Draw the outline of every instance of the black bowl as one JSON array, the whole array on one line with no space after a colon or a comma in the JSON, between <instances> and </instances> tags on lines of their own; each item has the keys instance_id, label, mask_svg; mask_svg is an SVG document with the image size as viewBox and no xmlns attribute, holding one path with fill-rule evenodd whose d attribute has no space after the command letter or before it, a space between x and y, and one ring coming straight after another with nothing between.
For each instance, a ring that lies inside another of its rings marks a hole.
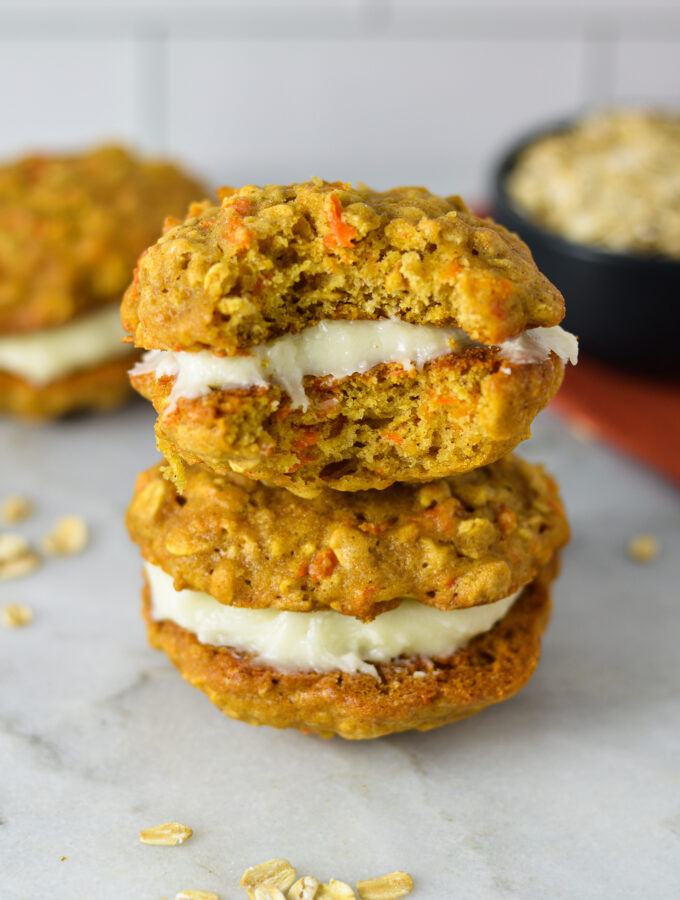
<instances>
[{"instance_id":1,"label":"black bowl","mask_svg":"<svg viewBox=\"0 0 680 900\"><path fill-rule=\"evenodd\" d=\"M564 294L567 311L563 326L578 335L582 352L615 366L655 374L677 376L680 371L680 260L657 256L647 256L607 251L569 241L546 230L519 210L507 193L506 180L522 150L538 138L565 130L575 122L562 122L525 136L506 153L494 169L492 187L492 214L496 220L518 234L528 244L539 268Z\"/></svg>"}]
</instances>

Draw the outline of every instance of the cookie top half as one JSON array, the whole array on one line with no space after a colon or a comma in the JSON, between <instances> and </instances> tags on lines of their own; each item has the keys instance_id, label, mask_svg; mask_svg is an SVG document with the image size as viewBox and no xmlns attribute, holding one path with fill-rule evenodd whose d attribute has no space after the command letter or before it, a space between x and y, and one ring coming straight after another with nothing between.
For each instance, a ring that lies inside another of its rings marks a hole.
<instances>
[{"instance_id":1,"label":"cookie top half","mask_svg":"<svg viewBox=\"0 0 680 900\"><path fill-rule=\"evenodd\" d=\"M119 299L130 281L138 254L159 236L165 215L182 215L192 201L204 195L205 188L170 163L141 158L118 146L104 146L79 155L65 156L34 155L0 166L0 334L19 333L62 324L78 313Z\"/></svg>"},{"instance_id":2,"label":"cookie top half","mask_svg":"<svg viewBox=\"0 0 680 900\"><path fill-rule=\"evenodd\" d=\"M207 592L222 604L252 608L272 608L301 612L330 609L368 621L411 598L439 609L462 608L499 601L525 586L568 540L568 526L555 482L540 467L510 455L492 465L425 485L396 484L384 490L348 493L329 490L312 499L301 499L283 488L272 487L235 475L216 476L203 466L189 467L182 495L163 477L161 465L140 474L127 515L127 527L145 559L174 577L175 587Z\"/></svg>"},{"instance_id":3,"label":"cookie top half","mask_svg":"<svg viewBox=\"0 0 680 900\"><path fill-rule=\"evenodd\" d=\"M538 270L525 243L500 225L472 214L459 197L440 198L419 187L400 187L382 193L346 184L313 180L299 184L220 189L221 205L194 204L187 219L174 225L143 254L122 305L123 326L138 346L166 350L203 350L232 356L282 334L295 333L326 319L380 319L395 317L410 323L460 327L473 339L495 345L532 327L557 325L565 315L562 295Z\"/></svg>"}]
</instances>

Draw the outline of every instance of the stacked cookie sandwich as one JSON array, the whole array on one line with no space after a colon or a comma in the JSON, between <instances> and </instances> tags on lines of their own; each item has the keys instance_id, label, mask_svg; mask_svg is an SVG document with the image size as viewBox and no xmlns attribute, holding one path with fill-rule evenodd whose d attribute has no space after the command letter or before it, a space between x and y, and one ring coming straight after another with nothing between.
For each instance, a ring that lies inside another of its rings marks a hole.
<instances>
[{"instance_id":1,"label":"stacked cookie sandwich","mask_svg":"<svg viewBox=\"0 0 680 900\"><path fill-rule=\"evenodd\" d=\"M137 256L157 235L165 215L182 212L201 187L170 164L139 159L120 147L108 146L75 156L30 156L0 167L0 412L47 419L80 409L106 409L120 404L130 393L127 371L133 361L130 347L123 343L119 317L120 298L129 281Z\"/></svg>"},{"instance_id":2,"label":"stacked cookie sandwich","mask_svg":"<svg viewBox=\"0 0 680 900\"><path fill-rule=\"evenodd\" d=\"M538 271L525 244L500 226L472 215L458 198L439 198L415 187L380 193L312 180L305 184L221 191L221 205L194 204L186 221L174 223L143 256L122 304L123 326L145 356L132 372L133 386L152 401L158 413L156 440L167 462L139 475L127 525L145 560L144 604L151 644L165 650L183 674L229 715L250 722L363 739L412 728L427 729L467 716L520 690L537 663L559 551L569 532L555 484L541 469L508 454L528 435L531 421L559 388L566 358L575 359L575 339L558 327L564 313L562 297Z\"/></svg>"}]
</instances>

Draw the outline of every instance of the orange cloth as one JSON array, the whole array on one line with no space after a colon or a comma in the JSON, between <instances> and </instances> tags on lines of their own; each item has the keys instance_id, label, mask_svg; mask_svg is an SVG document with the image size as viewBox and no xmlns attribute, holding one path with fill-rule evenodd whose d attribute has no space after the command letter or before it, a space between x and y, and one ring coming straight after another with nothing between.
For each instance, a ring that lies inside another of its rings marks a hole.
<instances>
[{"instance_id":1,"label":"orange cloth","mask_svg":"<svg viewBox=\"0 0 680 900\"><path fill-rule=\"evenodd\" d=\"M680 383L620 371L588 358L580 358L577 367L568 366L563 386L551 405L551 409L571 420L573 424L582 428L650 466L680 485Z\"/></svg>"}]
</instances>

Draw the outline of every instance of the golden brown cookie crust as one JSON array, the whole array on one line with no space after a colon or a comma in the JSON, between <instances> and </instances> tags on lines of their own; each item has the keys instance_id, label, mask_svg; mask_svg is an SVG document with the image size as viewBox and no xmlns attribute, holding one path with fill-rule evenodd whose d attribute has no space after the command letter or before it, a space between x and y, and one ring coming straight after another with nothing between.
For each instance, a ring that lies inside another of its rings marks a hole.
<instances>
[{"instance_id":1,"label":"golden brown cookie crust","mask_svg":"<svg viewBox=\"0 0 680 900\"><path fill-rule=\"evenodd\" d=\"M41 420L56 418L78 411L105 411L118 407L130 399L133 393L129 384L128 371L135 361L135 355L131 354L72 374L43 385L37 386L15 375L0 370L0 412L12 414L22 418Z\"/></svg>"},{"instance_id":2,"label":"golden brown cookie crust","mask_svg":"<svg viewBox=\"0 0 680 900\"><path fill-rule=\"evenodd\" d=\"M531 327L557 325L565 315L562 294L537 270L528 248L518 237L490 220L473 216L459 197L439 198L422 188L404 187L381 193L344 184L314 180L294 185L221 189L221 205L196 204L185 221L170 230L141 257L134 282L127 290L122 307L123 325L139 347L175 350L210 349L231 355L284 333L297 332L324 319L374 319L394 316L410 323L460 327L482 343L497 344Z\"/></svg>"},{"instance_id":3,"label":"golden brown cookie crust","mask_svg":"<svg viewBox=\"0 0 680 900\"><path fill-rule=\"evenodd\" d=\"M130 536L140 547L143 557L173 576L176 589L189 588L211 594L219 602L240 607L271 608L303 612L329 609L367 621L399 604L404 596L443 610L498 601L528 583L568 539L568 526L555 482L541 468L512 455L488 467L421 486L395 485L383 492L342 493L330 490L314 500L303 500L281 488L269 487L233 475L220 477L201 466L189 468L183 496L163 477L160 463L139 475L126 520Z\"/></svg>"},{"instance_id":4,"label":"golden brown cookie crust","mask_svg":"<svg viewBox=\"0 0 680 900\"><path fill-rule=\"evenodd\" d=\"M184 214L190 202L206 195L202 186L169 163L139 158L121 147L104 146L76 156L31 156L0 166L0 335L37 330L66 322L81 312L119 299L131 278L137 256L160 234L164 216Z\"/></svg>"},{"instance_id":5,"label":"golden brown cookie crust","mask_svg":"<svg viewBox=\"0 0 680 900\"><path fill-rule=\"evenodd\" d=\"M133 385L160 412L156 428L159 449L173 465L178 485L182 486L182 462L203 462L221 475L233 471L286 488L302 497L316 497L326 488L343 491L382 489L398 481L425 482L450 474L460 473L491 463L512 451L519 442L529 437L531 421L557 392L563 377L563 363L553 354L542 363L512 364L501 358L497 350L477 348L435 359L420 369L405 370L400 364L383 364L365 373L339 379L306 377L304 386L310 402L307 410L293 408L287 394L278 386L214 392L194 400L181 399L173 411L167 409L174 378L156 379L153 373L131 377Z\"/></svg>"},{"instance_id":6,"label":"golden brown cookie crust","mask_svg":"<svg viewBox=\"0 0 680 900\"><path fill-rule=\"evenodd\" d=\"M201 644L192 633L169 621L155 622L149 615L149 587L144 588L144 611L150 645L165 652L187 681L204 692L217 707L229 716L256 725L264 724L279 728L295 728L329 738L335 734L348 739L367 739L412 729L424 731L473 715L490 705L510 698L528 682L539 660L541 638L550 616L550 586L556 563L544 568L494 629L475 638L450 657L442 659L413 659L378 665L379 678L364 674L300 672L284 673L256 661L247 654Z\"/></svg>"}]
</instances>

